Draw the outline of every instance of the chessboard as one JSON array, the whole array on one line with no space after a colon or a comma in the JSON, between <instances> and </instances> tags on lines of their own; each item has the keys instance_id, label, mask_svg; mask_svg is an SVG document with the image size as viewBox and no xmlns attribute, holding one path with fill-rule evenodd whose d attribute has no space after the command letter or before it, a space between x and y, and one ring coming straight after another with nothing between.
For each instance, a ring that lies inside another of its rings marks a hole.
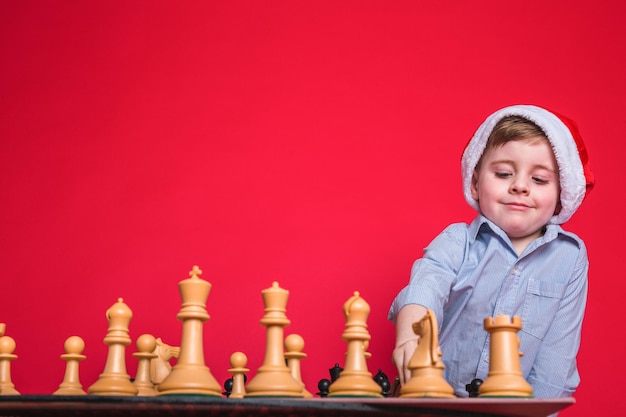
<instances>
[{"instance_id":1,"label":"chessboard","mask_svg":"<svg viewBox=\"0 0 626 417\"><path fill-rule=\"evenodd\" d=\"M65 353L60 356L66 363L66 372L58 389L50 395L21 395L11 378L11 362L17 359L15 339L6 334L6 323L0 323L0 416L122 415L127 416L165 416L174 415L314 417L376 416L381 417L422 416L467 416L538 417L551 415L573 404L574 398L540 399L532 397L532 389L521 375L515 334L521 329L521 319L502 316L485 319L485 328L491 335L492 368L486 381L475 380L466 388L470 398L460 398L444 378L435 317L431 312L413 327L421 341L408 367L412 376L403 386L380 372L373 377L367 367L369 335L367 324L370 307L357 291L344 303L345 329L341 338L346 342L345 363L330 369L330 379L321 380L314 395L307 389L300 375L300 360L306 357L303 338L295 333L284 338L283 328L290 323L285 311L289 292L276 282L262 291L264 314L260 322L266 329L266 351L263 363L248 382L247 356L242 351L231 354L228 372L233 376L222 385L214 377L204 361L202 329L209 316L205 306L212 284L200 278L202 271L195 265L187 278L179 282L182 304L177 317L182 323L182 339L179 347L169 346L153 335L143 334L136 339L137 374L132 379L126 370L125 348L132 342L128 328L133 313L121 297L105 312L109 325L104 340L109 352L103 369L97 381L85 389L80 382L79 363L86 358L83 354L85 343L79 336L70 336L65 343ZM174 367L168 362L173 356L176 360Z\"/></svg>"},{"instance_id":2,"label":"chessboard","mask_svg":"<svg viewBox=\"0 0 626 417\"><path fill-rule=\"evenodd\" d=\"M191 416L236 417L256 417L261 416L284 417L417 417L452 416L531 417L548 416L575 403L573 398L551 399L483 399L479 398L451 399L424 398L420 399L385 398L335 398L313 399L269 398L230 399L205 396L132 397L72 396L62 397L29 395L17 397L0 397L0 416L40 417L83 416L98 417L102 416L121 415L129 417Z\"/></svg>"}]
</instances>

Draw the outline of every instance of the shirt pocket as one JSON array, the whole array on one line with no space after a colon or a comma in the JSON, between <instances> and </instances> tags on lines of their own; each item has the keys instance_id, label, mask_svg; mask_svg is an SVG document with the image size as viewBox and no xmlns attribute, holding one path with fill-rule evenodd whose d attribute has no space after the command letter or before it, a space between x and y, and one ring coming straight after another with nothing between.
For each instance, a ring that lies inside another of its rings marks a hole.
<instances>
[{"instance_id":1,"label":"shirt pocket","mask_svg":"<svg viewBox=\"0 0 626 417\"><path fill-rule=\"evenodd\" d=\"M567 286L564 284L546 281L530 278L528 284L527 290L522 310L522 332L529 334L536 338L542 340L552 323L566 290Z\"/></svg>"}]
</instances>

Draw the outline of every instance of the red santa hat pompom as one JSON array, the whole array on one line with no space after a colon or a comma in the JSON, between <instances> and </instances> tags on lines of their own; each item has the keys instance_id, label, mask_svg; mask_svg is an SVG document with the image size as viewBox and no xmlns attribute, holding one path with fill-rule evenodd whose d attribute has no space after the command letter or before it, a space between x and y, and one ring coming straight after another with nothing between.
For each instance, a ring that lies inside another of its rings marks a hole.
<instances>
[{"instance_id":1,"label":"red santa hat pompom","mask_svg":"<svg viewBox=\"0 0 626 417\"><path fill-rule=\"evenodd\" d=\"M540 107L531 105L515 105L498 110L487 118L479 127L467 146L462 157L462 171L464 195L467 202L475 209L479 210L478 202L471 196L471 186L472 178L475 168L485 149L488 138L496 124L503 118L509 116L518 116L530 120L543 130L552 146L559 169L561 193L560 198L562 207L559 213L551 218L550 223L557 224L565 223L575 212L581 204L586 194L593 188L595 181L594 177L590 170L587 152L577 127L572 120Z\"/></svg>"}]
</instances>

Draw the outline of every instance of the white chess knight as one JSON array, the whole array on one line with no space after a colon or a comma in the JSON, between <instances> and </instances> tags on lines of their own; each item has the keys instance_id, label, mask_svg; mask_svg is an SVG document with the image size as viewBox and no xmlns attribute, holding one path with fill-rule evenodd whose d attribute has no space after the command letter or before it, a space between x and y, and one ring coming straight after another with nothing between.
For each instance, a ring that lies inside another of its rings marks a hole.
<instances>
[{"instance_id":1,"label":"white chess knight","mask_svg":"<svg viewBox=\"0 0 626 417\"><path fill-rule=\"evenodd\" d=\"M172 366L170 362L172 358L178 358L180 353L180 347L171 346L163 342L161 338L156 338L156 347L152 353L158 355L150 361L150 376L152 383L156 386L160 384L169 374L171 372Z\"/></svg>"}]
</instances>

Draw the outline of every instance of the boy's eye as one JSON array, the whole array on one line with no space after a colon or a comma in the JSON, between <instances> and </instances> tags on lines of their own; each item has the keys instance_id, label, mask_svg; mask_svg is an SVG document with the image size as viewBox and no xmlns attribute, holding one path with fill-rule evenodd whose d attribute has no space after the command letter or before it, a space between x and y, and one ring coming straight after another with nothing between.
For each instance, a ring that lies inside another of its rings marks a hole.
<instances>
[{"instance_id":1,"label":"boy's eye","mask_svg":"<svg viewBox=\"0 0 626 417\"><path fill-rule=\"evenodd\" d=\"M508 172L495 172L495 176L498 178L507 178L511 176L512 174Z\"/></svg>"},{"instance_id":2,"label":"boy's eye","mask_svg":"<svg viewBox=\"0 0 626 417\"><path fill-rule=\"evenodd\" d=\"M533 181L538 184L545 185L543 184L548 184L549 182L548 180L538 177L532 177Z\"/></svg>"}]
</instances>

